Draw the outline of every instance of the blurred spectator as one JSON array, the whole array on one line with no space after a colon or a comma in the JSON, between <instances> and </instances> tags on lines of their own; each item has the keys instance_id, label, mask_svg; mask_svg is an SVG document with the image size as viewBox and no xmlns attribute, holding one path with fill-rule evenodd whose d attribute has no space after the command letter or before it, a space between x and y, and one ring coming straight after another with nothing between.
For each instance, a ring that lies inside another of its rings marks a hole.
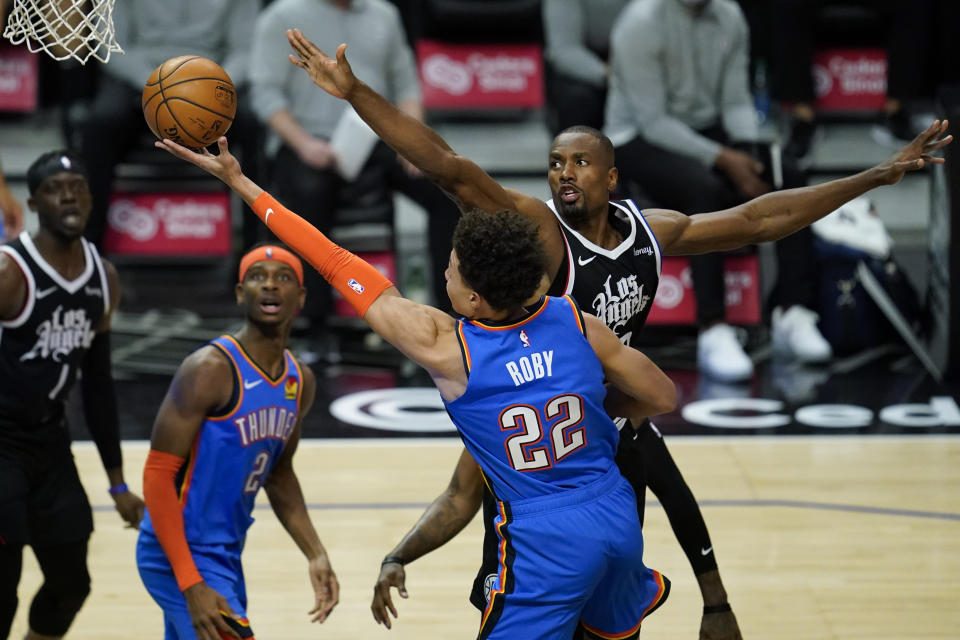
<instances>
[{"instance_id":1,"label":"blurred spectator","mask_svg":"<svg viewBox=\"0 0 960 640\"><path fill-rule=\"evenodd\" d=\"M11 192L6 182L2 167L0 165L0 243L6 239L12 239L16 237L23 228L23 219L22 206L16 199Z\"/></svg>"},{"instance_id":2,"label":"blurred spectator","mask_svg":"<svg viewBox=\"0 0 960 640\"><path fill-rule=\"evenodd\" d=\"M812 62L821 22L817 11L825 7L853 7L871 13L882 26L878 43L887 49L887 96L882 111L887 136L892 136L894 144L913 139L920 130L912 125L912 115L924 101L930 102L940 81L959 80L956 44L957 0L917 0L910 2L891 0L774 0L771 10L774 41L779 45L773 48L774 99L791 104L790 130L786 152L797 157L804 157L810 150L817 127Z\"/></svg>"},{"instance_id":3,"label":"blurred spectator","mask_svg":"<svg viewBox=\"0 0 960 640\"><path fill-rule=\"evenodd\" d=\"M100 245L106 228L106 217L116 165L149 131L145 123L141 107L141 95L145 83L154 69L169 58L192 53L219 63L230 76L239 93L237 115L229 133L231 141L242 149L245 165L252 165L256 173L257 125L245 97L245 87L248 75L250 44L255 19L260 9L260 0L210 0L203 2L192 0L124 0L115 4L113 16L117 39L125 51L124 55L113 56L108 64L102 66L97 89L82 127L81 150L88 169L93 208L85 236Z\"/></svg>"},{"instance_id":4,"label":"blurred spectator","mask_svg":"<svg viewBox=\"0 0 960 640\"><path fill-rule=\"evenodd\" d=\"M620 16L612 33L610 94L607 102L605 132L613 141L622 185L627 188L632 180L660 206L691 214L725 209L770 191L771 175L762 175L767 168L746 150L757 149L758 127L753 101L748 88L748 28L739 6L732 0L633 0ZM780 281L776 289L773 331L775 348L806 362L830 358L830 347L816 329L816 315L810 310L815 304L811 233L805 229L776 242ZM742 380L752 375L753 365L740 344L732 327L725 324L725 295L723 254L714 253L690 258L699 321L698 364L702 371L721 380ZM793 167L783 166L783 187L801 186L806 178Z\"/></svg>"},{"instance_id":5,"label":"blurred spectator","mask_svg":"<svg viewBox=\"0 0 960 640\"><path fill-rule=\"evenodd\" d=\"M354 183L347 182L337 171L337 160L330 139L350 105L319 90L308 77L288 61L290 50L284 31L294 25L322 49L332 55L340 43L348 42L351 63L356 74L410 115L422 120L423 111L414 57L406 39L397 9L385 0L274 0L262 13L256 24L251 71L253 106L259 118L269 126L268 154L274 154L272 193L287 206L297 211L323 232L328 234L335 223L350 224L350 219L337 219L337 207L345 208L351 204L342 202L344 192L360 181L381 183L408 196L433 218L428 227L435 304L444 308L448 305L442 273L448 262L452 233L459 214L454 204L435 186L378 139ZM304 282L310 293L302 315L311 326L322 327L330 311L332 298L329 287L314 270L308 270Z\"/></svg>"},{"instance_id":6,"label":"blurred spectator","mask_svg":"<svg viewBox=\"0 0 960 640\"><path fill-rule=\"evenodd\" d=\"M587 125L601 130L607 93L608 61L611 32L616 18L629 0L542 0L545 48L547 108L553 111L550 124L553 134L575 125Z\"/></svg>"}]
</instances>

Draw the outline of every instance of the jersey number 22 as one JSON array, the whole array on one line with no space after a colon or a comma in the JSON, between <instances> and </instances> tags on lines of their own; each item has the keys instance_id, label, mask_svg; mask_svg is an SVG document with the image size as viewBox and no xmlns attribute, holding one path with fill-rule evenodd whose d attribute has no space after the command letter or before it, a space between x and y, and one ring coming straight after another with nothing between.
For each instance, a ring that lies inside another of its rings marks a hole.
<instances>
[{"instance_id":1,"label":"jersey number 22","mask_svg":"<svg viewBox=\"0 0 960 640\"><path fill-rule=\"evenodd\" d=\"M520 430L506 439L505 445L510 463L516 471L527 471L547 468L586 444L585 428L574 428L583 420L583 406L581 397L571 394L557 396L550 400L543 409L543 417L533 406L522 404L513 405L502 411L499 418L501 431ZM541 440L544 433L543 425L549 425L552 420L557 420L549 429L550 436L547 446L533 446Z\"/></svg>"}]
</instances>

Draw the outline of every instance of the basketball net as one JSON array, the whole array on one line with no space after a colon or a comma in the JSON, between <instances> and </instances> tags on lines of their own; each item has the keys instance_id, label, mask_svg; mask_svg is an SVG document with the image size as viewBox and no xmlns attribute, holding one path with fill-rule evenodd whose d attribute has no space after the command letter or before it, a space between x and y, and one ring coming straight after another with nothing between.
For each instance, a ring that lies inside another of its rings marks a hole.
<instances>
[{"instance_id":1,"label":"basketball net","mask_svg":"<svg viewBox=\"0 0 960 640\"><path fill-rule=\"evenodd\" d=\"M31 52L44 51L56 60L75 59L84 65L91 56L106 64L112 52L123 53L115 38L112 13L115 0L15 0L3 36L16 46L25 42Z\"/></svg>"}]
</instances>

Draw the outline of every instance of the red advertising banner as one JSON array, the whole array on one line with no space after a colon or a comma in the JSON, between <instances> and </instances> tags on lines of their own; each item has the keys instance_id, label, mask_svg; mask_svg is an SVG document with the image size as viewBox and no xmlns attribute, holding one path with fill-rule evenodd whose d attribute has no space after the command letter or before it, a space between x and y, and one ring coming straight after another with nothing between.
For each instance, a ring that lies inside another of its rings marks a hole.
<instances>
[{"instance_id":1,"label":"red advertising banner","mask_svg":"<svg viewBox=\"0 0 960 640\"><path fill-rule=\"evenodd\" d=\"M104 245L108 253L124 255L165 256L228 256L231 252L231 231L230 198L227 192L178 192L174 193L114 193L110 205Z\"/></svg>"},{"instance_id":2,"label":"red advertising banner","mask_svg":"<svg viewBox=\"0 0 960 640\"><path fill-rule=\"evenodd\" d=\"M4 42L0 46L0 111L11 112L30 112L36 109L37 105L38 64L37 55L32 53L24 46L14 46Z\"/></svg>"},{"instance_id":3,"label":"red advertising banner","mask_svg":"<svg viewBox=\"0 0 960 640\"><path fill-rule=\"evenodd\" d=\"M426 108L455 109L496 108L540 108L543 104L543 68L541 47L535 44L487 45L450 44L427 40L419 40L416 45L423 101Z\"/></svg>"},{"instance_id":4,"label":"red advertising banner","mask_svg":"<svg viewBox=\"0 0 960 640\"><path fill-rule=\"evenodd\" d=\"M825 49L815 53L813 64L813 72L816 97L815 107L820 110L835 111L851 111L878 110L882 108L886 97L887 83L887 59L884 49Z\"/></svg>"},{"instance_id":5,"label":"red advertising banner","mask_svg":"<svg viewBox=\"0 0 960 640\"><path fill-rule=\"evenodd\" d=\"M648 319L648 324L671 325L696 325L697 308L689 263L685 257L666 257L663 261L659 286ZM757 255L729 256L725 258L726 312L726 321L731 324L742 325L755 325L761 321L761 296Z\"/></svg>"},{"instance_id":6,"label":"red advertising banner","mask_svg":"<svg viewBox=\"0 0 960 640\"><path fill-rule=\"evenodd\" d=\"M396 262L394 253L389 251L383 251L379 252L357 252L358 256L376 268L382 274L393 282L397 282ZM344 317L358 317L357 313L349 303L334 289L334 308L336 315Z\"/></svg>"}]
</instances>

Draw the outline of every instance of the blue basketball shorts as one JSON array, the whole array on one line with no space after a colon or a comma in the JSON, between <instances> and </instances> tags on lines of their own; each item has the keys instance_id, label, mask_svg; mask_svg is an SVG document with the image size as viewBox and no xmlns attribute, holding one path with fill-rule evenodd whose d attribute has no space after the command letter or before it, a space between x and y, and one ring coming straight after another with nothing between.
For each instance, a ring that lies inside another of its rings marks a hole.
<instances>
[{"instance_id":1,"label":"blue basketball shorts","mask_svg":"<svg viewBox=\"0 0 960 640\"><path fill-rule=\"evenodd\" d=\"M628 638L637 632L644 617L662 604L669 592L669 580L642 564L643 542L633 489L614 466L603 478L583 487L556 495L497 504L499 512L494 524L499 540L498 573L492 584L489 601L481 619L479 638L492 640L512 638L570 640L579 620L591 632L605 638Z\"/></svg>"},{"instance_id":2,"label":"blue basketball shorts","mask_svg":"<svg viewBox=\"0 0 960 640\"><path fill-rule=\"evenodd\" d=\"M151 596L164 612L165 640L195 640L196 636L184 597L178 586L171 566L156 536L140 531L136 549L137 566L143 583ZM249 632L249 624L246 620L247 600L239 548L235 546L213 545L191 545L190 549L195 563L206 584L224 597L234 612L241 617L241 626Z\"/></svg>"}]
</instances>

